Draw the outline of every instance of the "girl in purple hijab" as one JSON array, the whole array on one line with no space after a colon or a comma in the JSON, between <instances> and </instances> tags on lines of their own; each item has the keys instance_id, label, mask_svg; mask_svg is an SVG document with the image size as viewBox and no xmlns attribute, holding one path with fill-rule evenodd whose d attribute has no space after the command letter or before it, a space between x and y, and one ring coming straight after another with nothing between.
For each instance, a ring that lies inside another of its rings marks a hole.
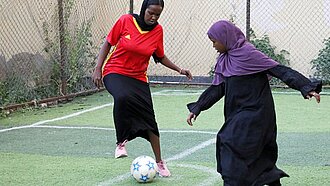
<instances>
[{"instance_id":1,"label":"girl in purple hijab","mask_svg":"<svg viewBox=\"0 0 330 186\"><path fill-rule=\"evenodd\" d=\"M221 175L225 186L260 186L265 185L276 186L281 185L280 179L288 176L285 172L276 167L276 163L278 155L278 149L276 139L277 134L276 119L274 103L269 83L269 76L275 77L280 79L290 87L301 92L302 96L306 99L315 97L317 102L320 102L320 94L322 87L322 82L318 81L312 82L300 73L273 60L255 48L252 44L248 42L240 29L230 22L222 20L212 25L207 34L209 38L213 43L213 46L219 53L215 67L215 75L211 86L204 91L196 102L190 103L187 106L190 112L187 119L188 124L192 126L192 121L203 111L208 109L224 96L224 110L225 122L217 135L216 148L217 170Z\"/></svg>"},{"instance_id":2,"label":"girl in purple hijab","mask_svg":"<svg viewBox=\"0 0 330 186\"><path fill-rule=\"evenodd\" d=\"M226 21L219 21L210 28L208 32L209 37L214 44L217 41L223 45L224 49L223 53L219 51L220 55L219 55L215 69L215 77L213 83L217 85L223 81L223 76L227 77L231 76L244 75L251 74L263 71L269 69L278 65L278 63L256 49L251 43L247 42L245 37L241 30L230 22Z\"/></svg>"}]
</instances>

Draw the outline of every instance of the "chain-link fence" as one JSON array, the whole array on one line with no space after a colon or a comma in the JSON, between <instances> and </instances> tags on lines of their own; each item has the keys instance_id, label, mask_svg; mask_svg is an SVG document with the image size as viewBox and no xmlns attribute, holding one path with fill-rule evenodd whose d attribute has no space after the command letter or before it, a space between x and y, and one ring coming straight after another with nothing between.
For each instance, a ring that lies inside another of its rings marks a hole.
<instances>
[{"instance_id":1,"label":"chain-link fence","mask_svg":"<svg viewBox=\"0 0 330 186\"><path fill-rule=\"evenodd\" d=\"M17 0L0 0L0 22L1 26L0 39L0 106L3 105L82 91L93 88L89 77L94 66L100 45L116 20L122 15L131 11L139 13L142 0L100 0L96 1L80 0L47 0L41 1L33 0L29 1ZM246 33L246 22L250 23L251 42L259 46L261 50L308 76L318 76L329 81L330 57L330 0L303 1L299 0L196 0L165 0L165 8L159 20L164 29L165 53L170 59L180 67L189 69L195 77L193 83L209 83L211 74L217 55L206 34L209 27L215 22L221 19L228 19L232 21ZM148 71L151 80L158 81L181 81L185 82L185 78L159 64L150 63Z\"/></svg>"},{"instance_id":2,"label":"chain-link fence","mask_svg":"<svg viewBox=\"0 0 330 186\"><path fill-rule=\"evenodd\" d=\"M165 34L165 49L167 56L180 66L190 69L195 76L207 76L215 64L216 54L206 34L207 30L212 24L220 19L227 19L231 20L246 33L247 12L247 5L248 1L250 5L250 28L255 35L251 35L251 40L262 42L259 48L266 53L270 50L274 50L277 59L284 58L285 63L308 77L314 76L315 68L312 69L311 60L318 58L319 50L326 48L324 40L330 38L330 0L303 1L299 0L233 0L207 0L202 1L198 0L194 1L186 0L166 0L164 10L159 21L163 25ZM165 75L176 76L175 72L163 68L159 65L152 65L149 69L149 75ZM320 61L328 64L324 67L330 67L330 48L329 43L327 46L327 52L322 53L329 56L325 59ZM322 77L329 81L330 73L328 70ZM142 1L135 1L137 5ZM139 6L135 6L137 13ZM267 47L262 48L266 43Z\"/></svg>"},{"instance_id":3,"label":"chain-link fence","mask_svg":"<svg viewBox=\"0 0 330 186\"><path fill-rule=\"evenodd\" d=\"M95 66L95 61L100 45L104 40L105 35L120 15L129 12L130 1L118 1L100 0L96 1L82 0L46 0L42 1L36 0L27 1L21 0L0 0L0 22L1 26L0 39L1 44L0 49L0 106L57 96L84 91L93 88L89 78L91 69Z\"/></svg>"}]
</instances>

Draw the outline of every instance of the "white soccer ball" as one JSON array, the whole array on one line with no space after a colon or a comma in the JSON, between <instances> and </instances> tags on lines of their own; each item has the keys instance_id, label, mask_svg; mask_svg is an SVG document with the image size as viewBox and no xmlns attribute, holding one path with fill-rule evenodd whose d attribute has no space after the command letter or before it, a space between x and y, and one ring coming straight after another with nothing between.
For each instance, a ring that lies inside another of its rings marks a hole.
<instances>
[{"instance_id":1,"label":"white soccer ball","mask_svg":"<svg viewBox=\"0 0 330 186\"><path fill-rule=\"evenodd\" d=\"M152 182L156 176L158 169L158 167L155 160L151 157L147 156L140 156L133 160L133 161L131 165L131 174L137 182L141 182L144 183L148 182Z\"/></svg>"}]
</instances>

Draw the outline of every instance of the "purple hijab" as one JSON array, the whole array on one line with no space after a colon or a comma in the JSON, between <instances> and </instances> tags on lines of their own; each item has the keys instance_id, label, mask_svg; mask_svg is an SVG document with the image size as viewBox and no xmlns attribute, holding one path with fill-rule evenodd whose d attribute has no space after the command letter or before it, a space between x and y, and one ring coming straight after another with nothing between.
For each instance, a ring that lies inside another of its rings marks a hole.
<instances>
[{"instance_id":1,"label":"purple hijab","mask_svg":"<svg viewBox=\"0 0 330 186\"><path fill-rule=\"evenodd\" d=\"M279 64L258 50L250 43L246 39L244 35L240 29L230 22L222 20L213 24L207 33L209 37L223 44L226 48L227 52L220 54L217 60L214 77L212 84L217 85L224 81L224 77L238 76L252 74L267 70Z\"/></svg>"}]
</instances>

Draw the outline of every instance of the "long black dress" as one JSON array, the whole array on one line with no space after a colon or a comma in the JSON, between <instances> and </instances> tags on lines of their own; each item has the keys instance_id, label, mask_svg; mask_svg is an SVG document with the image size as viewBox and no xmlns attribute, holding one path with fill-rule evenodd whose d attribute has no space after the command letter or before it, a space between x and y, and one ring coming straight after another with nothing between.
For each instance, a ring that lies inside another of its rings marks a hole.
<instances>
[{"instance_id":1,"label":"long black dress","mask_svg":"<svg viewBox=\"0 0 330 186\"><path fill-rule=\"evenodd\" d=\"M105 86L108 92L113 96L114 100L114 105L113 112L114 122L116 130L117 144L122 142L125 140L129 141L139 137L145 138L146 140L150 141L148 131L152 131L155 135L159 136L159 132L155 117L152 100L149 84L147 83L133 78L118 74L108 74L103 78Z\"/></svg>"},{"instance_id":2,"label":"long black dress","mask_svg":"<svg viewBox=\"0 0 330 186\"><path fill-rule=\"evenodd\" d=\"M280 79L293 89L299 90L305 98L310 91L320 92L322 86L321 82L312 82L296 71L281 65L279 65L267 71L249 75L227 77L224 82L219 85L213 85L206 89L196 102L187 105L189 110L197 116L200 112L209 108L225 95L224 106L224 110L225 122L217 135L216 150L217 170L222 176L225 185L236 186L263 185L278 181L282 177L289 177L286 173L276 167L276 163L278 156L278 149L276 141L277 134L275 108L267 74L271 75Z\"/></svg>"}]
</instances>

